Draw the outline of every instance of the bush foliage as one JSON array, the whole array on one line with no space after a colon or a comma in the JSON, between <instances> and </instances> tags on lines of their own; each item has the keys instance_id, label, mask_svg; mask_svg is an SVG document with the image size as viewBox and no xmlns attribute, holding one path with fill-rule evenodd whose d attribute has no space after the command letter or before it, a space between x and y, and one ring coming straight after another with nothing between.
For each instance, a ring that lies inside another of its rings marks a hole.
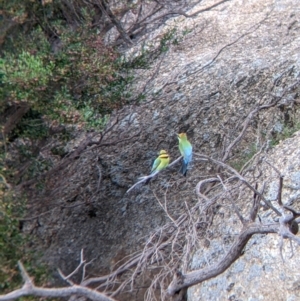
<instances>
[{"instance_id":1,"label":"bush foliage","mask_svg":"<svg viewBox=\"0 0 300 301\"><path fill-rule=\"evenodd\" d=\"M0 108L2 113L9 107L15 105L26 105L42 116L65 123L76 123L80 122L94 126L103 126L103 120L97 121L114 109L122 106L127 103L130 95L128 85L133 80L118 53L111 47L107 47L103 44L102 37L94 23L96 11L80 1L60 2L62 1L14 1L7 3L4 9L4 15L20 25L11 32L7 33L0 62L2 91L1 89L1 97L4 101Z\"/></svg>"}]
</instances>

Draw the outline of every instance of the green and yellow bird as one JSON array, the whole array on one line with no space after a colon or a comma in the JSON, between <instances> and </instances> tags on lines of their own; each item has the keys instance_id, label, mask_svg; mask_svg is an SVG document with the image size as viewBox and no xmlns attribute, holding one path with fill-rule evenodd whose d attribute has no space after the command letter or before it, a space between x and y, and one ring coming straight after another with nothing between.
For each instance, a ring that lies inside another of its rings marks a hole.
<instances>
[{"instance_id":1,"label":"green and yellow bird","mask_svg":"<svg viewBox=\"0 0 300 301\"><path fill-rule=\"evenodd\" d=\"M188 165L191 163L192 159L192 146L190 142L188 141L186 133L180 133L179 135L178 133L179 146L179 150L183 158L183 161L182 166L180 172L185 176L186 176L188 168Z\"/></svg>"},{"instance_id":2,"label":"green and yellow bird","mask_svg":"<svg viewBox=\"0 0 300 301\"><path fill-rule=\"evenodd\" d=\"M168 154L165 150L161 150L159 153L159 155L155 160L152 166L151 173L152 174L159 172L166 168L169 164L170 160L170 158ZM152 179L150 178L144 183L146 184Z\"/></svg>"}]
</instances>

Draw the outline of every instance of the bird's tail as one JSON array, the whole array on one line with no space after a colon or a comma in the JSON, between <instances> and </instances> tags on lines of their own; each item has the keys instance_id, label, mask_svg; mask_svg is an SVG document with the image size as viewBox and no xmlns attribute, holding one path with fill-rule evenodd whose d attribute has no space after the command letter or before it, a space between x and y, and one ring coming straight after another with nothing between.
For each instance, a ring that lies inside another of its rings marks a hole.
<instances>
[{"instance_id":1,"label":"bird's tail","mask_svg":"<svg viewBox=\"0 0 300 301\"><path fill-rule=\"evenodd\" d=\"M188 164L184 162L184 159L182 162L182 167L181 165L180 172L185 176L186 176L188 168Z\"/></svg>"}]
</instances>

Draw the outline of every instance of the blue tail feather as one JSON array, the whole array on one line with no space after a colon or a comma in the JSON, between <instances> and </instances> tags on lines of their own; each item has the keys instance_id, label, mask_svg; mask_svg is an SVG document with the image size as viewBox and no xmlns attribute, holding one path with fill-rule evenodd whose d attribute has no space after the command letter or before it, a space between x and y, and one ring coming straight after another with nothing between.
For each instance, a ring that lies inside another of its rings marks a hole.
<instances>
[{"instance_id":1,"label":"blue tail feather","mask_svg":"<svg viewBox=\"0 0 300 301\"><path fill-rule=\"evenodd\" d=\"M181 165L180 172L185 176L186 176L188 167L188 165L183 159L182 163L182 167Z\"/></svg>"}]
</instances>

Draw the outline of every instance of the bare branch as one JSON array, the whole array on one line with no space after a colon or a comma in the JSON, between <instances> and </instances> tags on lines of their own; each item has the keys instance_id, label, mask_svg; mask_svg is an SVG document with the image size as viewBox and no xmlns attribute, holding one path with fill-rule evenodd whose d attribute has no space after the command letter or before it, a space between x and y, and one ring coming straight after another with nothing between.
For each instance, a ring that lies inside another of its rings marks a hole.
<instances>
[{"instance_id":1,"label":"bare branch","mask_svg":"<svg viewBox=\"0 0 300 301\"><path fill-rule=\"evenodd\" d=\"M186 14L183 10L172 10L155 18L153 18L147 22L145 20L154 14L150 14L152 15L145 17L140 23L135 24L135 28L137 26L142 26L153 23L154 22L157 20L160 20L165 17L169 15L182 15L187 18L191 18L196 16L201 13L211 10L216 7L226 2L231 1L229 0L222 0L206 8L202 9L199 10L189 15L190 14Z\"/></svg>"},{"instance_id":2,"label":"bare branch","mask_svg":"<svg viewBox=\"0 0 300 301\"><path fill-rule=\"evenodd\" d=\"M203 198L204 200L208 202L209 200L205 195L201 193L201 188L204 184L217 182L221 181L217 178L209 178L204 180L203 180L197 183L195 190L197 195L199 199Z\"/></svg>"},{"instance_id":3,"label":"bare branch","mask_svg":"<svg viewBox=\"0 0 300 301\"><path fill-rule=\"evenodd\" d=\"M283 180L283 176L281 175L280 177L279 186L277 200L278 200L278 204L281 206L283 206L282 199L282 194Z\"/></svg>"},{"instance_id":4,"label":"bare branch","mask_svg":"<svg viewBox=\"0 0 300 301\"><path fill-rule=\"evenodd\" d=\"M153 190L153 193L156 199L161 207L172 222L176 225L176 222L170 214L169 214L167 206L166 198L165 196L165 201L163 205L162 203L157 196Z\"/></svg>"},{"instance_id":5,"label":"bare branch","mask_svg":"<svg viewBox=\"0 0 300 301\"><path fill-rule=\"evenodd\" d=\"M280 217L279 222L280 226L279 230L279 234L284 238L288 238L294 241L298 244L300 245L300 237L297 236L293 234L290 230L289 223L293 220L294 216L292 215L287 215L289 216L284 216Z\"/></svg>"},{"instance_id":6,"label":"bare branch","mask_svg":"<svg viewBox=\"0 0 300 301\"><path fill-rule=\"evenodd\" d=\"M260 205L260 196L258 195L254 192L253 203L250 213L250 219L253 223L254 222L257 216ZM264 183L260 193L262 195L264 191L265 185L265 183ZM258 187L257 182L255 187L256 191Z\"/></svg>"},{"instance_id":7,"label":"bare branch","mask_svg":"<svg viewBox=\"0 0 300 301\"><path fill-rule=\"evenodd\" d=\"M195 74L201 72L214 63L224 50L230 47L235 44L241 40L245 37L251 34L257 30L268 18L273 9L268 13L267 13L265 17L259 22L256 24L252 26L243 34L238 37L233 41L227 44L221 48L219 50L213 58L206 64L198 70L197 70L193 72L189 72L188 76L194 75Z\"/></svg>"},{"instance_id":8,"label":"bare branch","mask_svg":"<svg viewBox=\"0 0 300 301\"><path fill-rule=\"evenodd\" d=\"M244 124L242 129L240 133L239 134L226 149L224 154L222 160L223 161L225 162L228 158L231 151L243 137L249 125L253 118L259 111L273 107L278 103L280 99L277 99L277 100L267 105L262 105L257 107L249 113L243 123Z\"/></svg>"},{"instance_id":9,"label":"bare branch","mask_svg":"<svg viewBox=\"0 0 300 301\"><path fill-rule=\"evenodd\" d=\"M5 295L0 295L0 301L14 300L26 296L33 296L53 298L58 298L69 297L75 295L83 296L92 300L97 301L115 301L115 299L108 297L103 294L91 289L76 285L71 287L55 288L41 288L33 286L34 287L28 288L24 287L20 289L14 291Z\"/></svg>"},{"instance_id":10,"label":"bare branch","mask_svg":"<svg viewBox=\"0 0 300 301\"><path fill-rule=\"evenodd\" d=\"M60 269L58 269L58 271L63 280L67 281L69 284L73 285L75 284L71 281L70 280L71 277L78 272L81 267L81 266L85 264L86 260L84 260L83 255L83 249L81 249L80 262L76 269L71 273L67 276L66 276L62 273Z\"/></svg>"},{"instance_id":11,"label":"bare branch","mask_svg":"<svg viewBox=\"0 0 300 301\"><path fill-rule=\"evenodd\" d=\"M294 219L298 217L300 217L300 212L298 211L297 211L291 207L286 205L283 205L283 208L293 213L293 217Z\"/></svg>"},{"instance_id":12,"label":"bare branch","mask_svg":"<svg viewBox=\"0 0 300 301\"><path fill-rule=\"evenodd\" d=\"M227 199L231 202L232 208L233 206L234 211L243 225L246 225L246 221L247 222L245 218L241 215L237 207L234 202L231 198L229 198Z\"/></svg>"},{"instance_id":13,"label":"bare branch","mask_svg":"<svg viewBox=\"0 0 300 301\"><path fill-rule=\"evenodd\" d=\"M208 160L215 163L216 164L223 167L228 170L239 178L240 182L241 181L255 193L260 196L260 197L268 207L272 209L277 215L281 216L282 214L258 191L241 175L233 168L225 163L214 159L202 154L199 154L195 153L195 155L201 157L205 159L203 160Z\"/></svg>"},{"instance_id":14,"label":"bare branch","mask_svg":"<svg viewBox=\"0 0 300 301\"><path fill-rule=\"evenodd\" d=\"M271 163L267 160L265 159L264 158L264 162L266 162L271 168L275 170L277 174L281 177L283 177L283 176L279 170Z\"/></svg>"},{"instance_id":15,"label":"bare branch","mask_svg":"<svg viewBox=\"0 0 300 301\"><path fill-rule=\"evenodd\" d=\"M95 133L90 135L84 140L80 144L75 150L68 154L65 158L60 164L46 172L40 175L39 174L39 179L43 179L57 173L65 168L70 164L76 159L90 147L94 146L103 147L114 145L128 141L132 141L132 139L140 136L140 131L132 136L125 138L122 137L116 140L109 140L106 142L102 142L104 137L118 124L119 120L119 116L117 116L112 124L105 130L100 134L100 138L97 140L93 139L99 134ZM21 183L17 186L20 188L32 185L37 181L37 177L32 179Z\"/></svg>"},{"instance_id":16,"label":"bare branch","mask_svg":"<svg viewBox=\"0 0 300 301\"><path fill-rule=\"evenodd\" d=\"M26 286L28 286L32 287L33 285L33 283L26 270L24 266L21 261L18 261L18 266L21 272L21 274Z\"/></svg>"},{"instance_id":17,"label":"bare branch","mask_svg":"<svg viewBox=\"0 0 300 301\"><path fill-rule=\"evenodd\" d=\"M111 10L109 6L109 4L107 0L99 0L95 3L91 1L87 0L88 2L97 6L98 6L99 9L107 15L110 20L115 26L122 38L128 45L132 45L133 43L130 38L129 36L123 27L121 23L116 17Z\"/></svg>"},{"instance_id":18,"label":"bare branch","mask_svg":"<svg viewBox=\"0 0 300 301\"><path fill-rule=\"evenodd\" d=\"M21 262L17 262L21 271L22 276L25 283L21 289L18 289L4 295L0 295L0 301L14 300L26 296L34 296L52 298L58 298L69 297L73 295L77 295L85 297L95 301L116 301L115 299L108 297L101 293L91 289L78 285L74 285L70 287L56 288L44 288L36 287L33 283L23 265Z\"/></svg>"},{"instance_id":19,"label":"bare branch","mask_svg":"<svg viewBox=\"0 0 300 301\"><path fill-rule=\"evenodd\" d=\"M274 224L266 225L252 224L242 231L236 239L225 256L216 264L212 266L207 267L200 270L193 271L186 274L177 273L172 281L168 287L168 294L172 296L179 292L180 290L202 282L209 279L221 274L233 263L239 258L243 249L249 240L254 234L273 233L277 233L278 229L278 225Z\"/></svg>"}]
</instances>

